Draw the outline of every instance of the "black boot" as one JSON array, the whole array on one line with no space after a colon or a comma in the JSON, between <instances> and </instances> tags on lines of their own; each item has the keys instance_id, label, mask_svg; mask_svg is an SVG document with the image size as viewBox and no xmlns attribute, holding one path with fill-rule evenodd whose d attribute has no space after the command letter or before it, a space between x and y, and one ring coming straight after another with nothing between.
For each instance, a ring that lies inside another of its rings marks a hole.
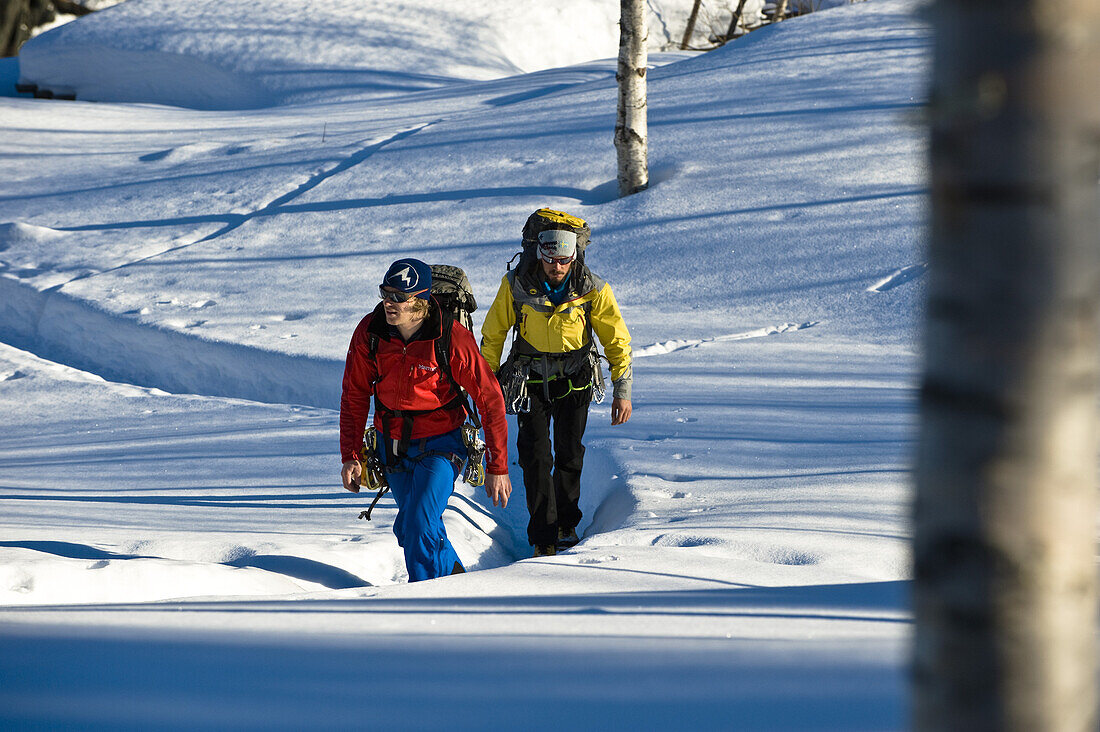
<instances>
[{"instance_id":1,"label":"black boot","mask_svg":"<svg viewBox=\"0 0 1100 732\"><path fill-rule=\"evenodd\" d=\"M566 530L559 528L558 537L556 544L556 549L560 551L569 549L578 544L580 540L575 529L570 529Z\"/></svg>"}]
</instances>

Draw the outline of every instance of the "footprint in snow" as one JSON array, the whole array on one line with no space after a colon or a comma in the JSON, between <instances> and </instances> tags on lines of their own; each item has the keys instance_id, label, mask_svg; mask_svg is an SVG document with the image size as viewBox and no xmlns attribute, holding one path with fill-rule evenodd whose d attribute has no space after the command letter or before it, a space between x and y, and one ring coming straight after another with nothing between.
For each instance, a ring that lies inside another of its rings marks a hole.
<instances>
[{"instance_id":1,"label":"footprint in snow","mask_svg":"<svg viewBox=\"0 0 1100 732\"><path fill-rule=\"evenodd\" d=\"M168 149L142 155L138 159L143 162L155 162L163 160L169 157L173 153L174 149Z\"/></svg>"},{"instance_id":2,"label":"footprint in snow","mask_svg":"<svg viewBox=\"0 0 1100 732\"><path fill-rule=\"evenodd\" d=\"M776 547L768 551L763 553L763 559L774 564L789 566L806 566L815 565L820 562L820 557L811 553L780 547Z\"/></svg>"},{"instance_id":3,"label":"footprint in snow","mask_svg":"<svg viewBox=\"0 0 1100 732\"><path fill-rule=\"evenodd\" d=\"M308 317L309 313L302 311L294 311L284 314L270 316L270 320L277 322L293 322L303 320Z\"/></svg>"},{"instance_id":4,"label":"footprint in snow","mask_svg":"<svg viewBox=\"0 0 1100 732\"><path fill-rule=\"evenodd\" d=\"M210 142L196 142L162 150L156 151L139 156L139 160L145 163L167 161L173 162L188 160L215 152L224 147L222 143Z\"/></svg>"}]
</instances>

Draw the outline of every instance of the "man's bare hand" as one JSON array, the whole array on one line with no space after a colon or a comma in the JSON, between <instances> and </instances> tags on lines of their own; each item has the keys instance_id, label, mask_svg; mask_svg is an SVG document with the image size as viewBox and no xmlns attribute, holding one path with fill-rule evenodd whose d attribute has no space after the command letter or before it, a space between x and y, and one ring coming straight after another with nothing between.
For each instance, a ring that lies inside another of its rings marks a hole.
<instances>
[{"instance_id":1,"label":"man's bare hand","mask_svg":"<svg viewBox=\"0 0 1100 732\"><path fill-rule=\"evenodd\" d=\"M486 476L485 489L488 497L492 502L494 506L500 505L503 509L507 507L509 497L512 490L509 474L499 475L489 473Z\"/></svg>"},{"instance_id":2,"label":"man's bare hand","mask_svg":"<svg viewBox=\"0 0 1100 732\"><path fill-rule=\"evenodd\" d=\"M343 463L341 474L344 489L349 491L358 493L360 489L360 483L362 472L362 468L359 462L354 460Z\"/></svg>"},{"instance_id":3,"label":"man's bare hand","mask_svg":"<svg viewBox=\"0 0 1100 732\"><path fill-rule=\"evenodd\" d=\"M624 424L631 418L632 412L632 402L626 399L617 398L613 399L611 413L613 426Z\"/></svg>"}]
</instances>

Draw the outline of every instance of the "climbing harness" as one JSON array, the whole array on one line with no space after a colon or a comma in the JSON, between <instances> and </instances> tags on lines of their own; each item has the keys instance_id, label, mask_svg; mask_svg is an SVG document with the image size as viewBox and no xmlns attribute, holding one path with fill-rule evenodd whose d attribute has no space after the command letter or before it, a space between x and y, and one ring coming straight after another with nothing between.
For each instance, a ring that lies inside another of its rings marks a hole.
<instances>
[{"instance_id":1,"label":"climbing harness","mask_svg":"<svg viewBox=\"0 0 1100 732\"><path fill-rule=\"evenodd\" d=\"M462 435L467 451L467 458L465 468L463 472L462 479L473 487L480 487L485 484L486 474L484 462L486 447L484 440L480 437L478 429L475 425L468 423L462 426Z\"/></svg>"}]
</instances>

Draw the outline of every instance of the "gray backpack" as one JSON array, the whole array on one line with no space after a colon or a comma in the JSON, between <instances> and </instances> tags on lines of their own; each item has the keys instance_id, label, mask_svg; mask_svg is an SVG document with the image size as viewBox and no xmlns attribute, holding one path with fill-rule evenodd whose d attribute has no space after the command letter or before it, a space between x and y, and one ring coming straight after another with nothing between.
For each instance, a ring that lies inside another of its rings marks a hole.
<instances>
[{"instance_id":1,"label":"gray backpack","mask_svg":"<svg viewBox=\"0 0 1100 732\"><path fill-rule=\"evenodd\" d=\"M458 322L471 331L473 327L471 313L478 308L468 277L460 267L437 264L431 265L432 277L431 293L438 303L445 318L449 315L453 322Z\"/></svg>"}]
</instances>

